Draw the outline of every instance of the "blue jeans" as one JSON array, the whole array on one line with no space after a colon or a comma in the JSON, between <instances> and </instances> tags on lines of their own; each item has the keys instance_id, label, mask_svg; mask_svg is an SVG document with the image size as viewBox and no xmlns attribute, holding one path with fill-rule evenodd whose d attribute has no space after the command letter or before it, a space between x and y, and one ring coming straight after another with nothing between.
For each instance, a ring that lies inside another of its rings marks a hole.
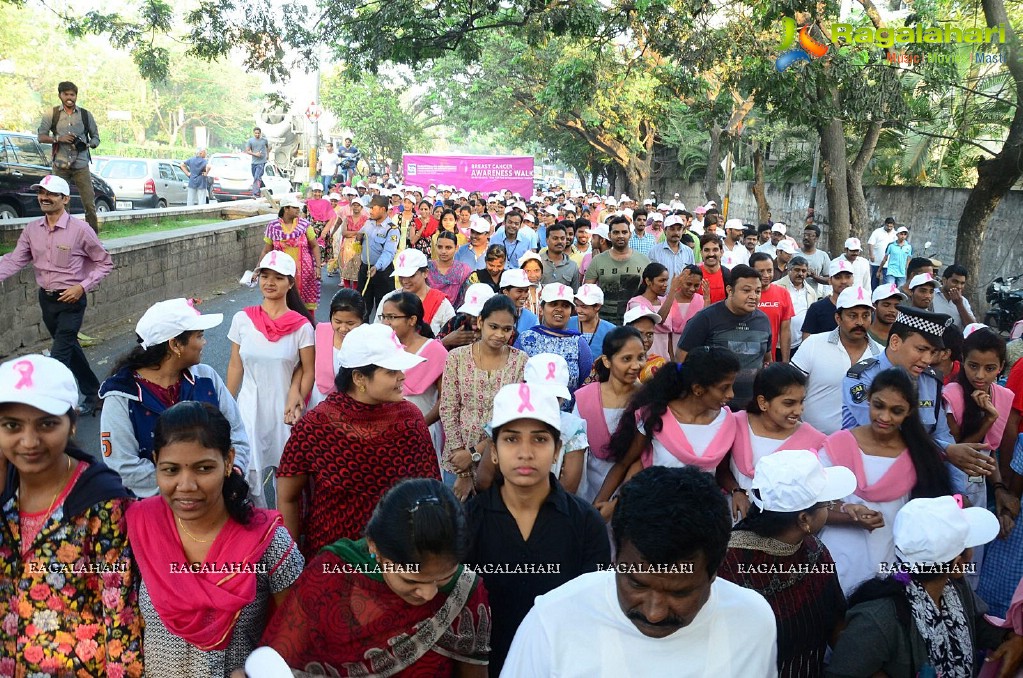
<instances>
[{"instance_id":1,"label":"blue jeans","mask_svg":"<svg viewBox=\"0 0 1023 678\"><path fill-rule=\"evenodd\" d=\"M265 167L265 163L252 163L251 168L253 179L253 190L252 192L254 197L260 197L260 190L262 183L261 179L263 175Z\"/></svg>"},{"instance_id":2,"label":"blue jeans","mask_svg":"<svg viewBox=\"0 0 1023 678\"><path fill-rule=\"evenodd\" d=\"M905 284L906 278L904 277L899 277L891 275L886 274L883 279L883 282L886 284L896 283L900 288Z\"/></svg>"},{"instance_id":3,"label":"blue jeans","mask_svg":"<svg viewBox=\"0 0 1023 678\"><path fill-rule=\"evenodd\" d=\"M880 267L872 264L870 265L871 285L871 290L876 289L881 282L881 281L878 277L878 272Z\"/></svg>"}]
</instances>

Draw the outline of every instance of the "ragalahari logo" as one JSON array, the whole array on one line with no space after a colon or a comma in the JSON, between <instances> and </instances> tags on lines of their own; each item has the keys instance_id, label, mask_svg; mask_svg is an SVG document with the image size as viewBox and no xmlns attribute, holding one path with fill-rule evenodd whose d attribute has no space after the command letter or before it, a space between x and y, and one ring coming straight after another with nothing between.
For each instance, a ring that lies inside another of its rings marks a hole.
<instances>
[{"instance_id":1,"label":"ragalahari logo","mask_svg":"<svg viewBox=\"0 0 1023 678\"><path fill-rule=\"evenodd\" d=\"M818 42L809 35L810 25L800 27L797 34L797 26L795 20L790 17L783 17L783 34L780 49L784 50L776 60L776 69L780 73L797 61L809 61L823 56L827 53L829 46ZM798 46L792 46L798 39Z\"/></svg>"}]
</instances>

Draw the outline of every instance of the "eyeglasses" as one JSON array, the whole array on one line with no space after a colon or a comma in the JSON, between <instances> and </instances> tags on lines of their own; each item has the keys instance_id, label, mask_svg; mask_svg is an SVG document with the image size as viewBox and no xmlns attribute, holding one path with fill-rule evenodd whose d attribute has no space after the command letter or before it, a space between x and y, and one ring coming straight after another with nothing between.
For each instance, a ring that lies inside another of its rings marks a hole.
<instances>
[{"instance_id":1,"label":"eyeglasses","mask_svg":"<svg viewBox=\"0 0 1023 678\"><path fill-rule=\"evenodd\" d=\"M380 316L384 322L390 322L399 319L405 319L411 316L403 315L385 314Z\"/></svg>"}]
</instances>

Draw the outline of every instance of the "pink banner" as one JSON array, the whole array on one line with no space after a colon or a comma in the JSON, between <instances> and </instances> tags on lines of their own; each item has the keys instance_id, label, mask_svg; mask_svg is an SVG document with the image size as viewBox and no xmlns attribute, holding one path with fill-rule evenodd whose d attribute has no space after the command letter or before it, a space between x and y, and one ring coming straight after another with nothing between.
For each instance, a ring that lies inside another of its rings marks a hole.
<instances>
[{"instance_id":1,"label":"pink banner","mask_svg":"<svg viewBox=\"0 0 1023 678\"><path fill-rule=\"evenodd\" d=\"M427 188L432 184L452 185L459 189L470 191L494 192L509 189L525 197L534 194L534 158L530 156L472 156L450 155L415 155L405 154L403 158L404 184Z\"/></svg>"}]
</instances>

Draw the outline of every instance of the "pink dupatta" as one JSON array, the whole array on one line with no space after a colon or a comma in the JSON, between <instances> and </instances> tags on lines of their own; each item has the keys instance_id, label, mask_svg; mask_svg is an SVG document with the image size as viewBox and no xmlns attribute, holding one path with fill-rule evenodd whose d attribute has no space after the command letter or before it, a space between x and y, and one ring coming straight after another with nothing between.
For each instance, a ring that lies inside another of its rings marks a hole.
<instances>
[{"instance_id":1,"label":"pink dupatta","mask_svg":"<svg viewBox=\"0 0 1023 678\"><path fill-rule=\"evenodd\" d=\"M1014 397L1013 392L1008 389L997 384L992 384L990 394L994 405L1001 414L991 427L985 437L983 442L988 444L996 451L1000 445ZM952 382L944 386L942 396L950 412L957 423L962 423L965 406L965 396L962 386L957 382Z\"/></svg>"},{"instance_id":2,"label":"pink dupatta","mask_svg":"<svg viewBox=\"0 0 1023 678\"><path fill-rule=\"evenodd\" d=\"M172 510L162 496L154 496L132 504L127 510L128 534L136 561L155 609L168 631L203 651L222 650L229 645L234 627L243 608L256 599L257 575L253 566L260 562L277 529L283 522L279 512L255 508L251 522L246 527L229 518L214 540L204 563L212 570L225 566L251 571L226 573L217 571L194 573L181 570L188 567Z\"/></svg>"},{"instance_id":3,"label":"pink dupatta","mask_svg":"<svg viewBox=\"0 0 1023 678\"><path fill-rule=\"evenodd\" d=\"M276 319L272 319L261 306L244 307L244 311L258 331L270 342L275 342L299 329L303 324L309 322L306 317L294 310L289 310Z\"/></svg>"},{"instance_id":4,"label":"pink dupatta","mask_svg":"<svg viewBox=\"0 0 1023 678\"><path fill-rule=\"evenodd\" d=\"M314 365L315 385L322 395L327 395L335 390L335 379L333 349L334 331L330 322L318 323L315 328L315 344Z\"/></svg>"},{"instance_id":5,"label":"pink dupatta","mask_svg":"<svg viewBox=\"0 0 1023 678\"><path fill-rule=\"evenodd\" d=\"M407 370L405 380L402 386L403 395L421 395L442 376L447 358L448 352L440 342L435 340L429 340L418 350L417 355L427 360Z\"/></svg>"},{"instance_id":6,"label":"pink dupatta","mask_svg":"<svg viewBox=\"0 0 1023 678\"><path fill-rule=\"evenodd\" d=\"M604 413L599 382L593 382L580 388L575 392L576 404L580 415L587 423L587 436L590 451L594 457L605 461L610 459L611 454L608 447L612 433L608 428Z\"/></svg>"},{"instance_id":7,"label":"pink dupatta","mask_svg":"<svg viewBox=\"0 0 1023 678\"><path fill-rule=\"evenodd\" d=\"M833 465L845 467L853 471L857 480L855 495L867 501L876 502L893 501L910 493L915 485L917 478L914 466L907 449L903 451L893 464L877 483L871 484L867 481L862 458L863 453L850 430L840 430L825 439L823 447Z\"/></svg>"},{"instance_id":8,"label":"pink dupatta","mask_svg":"<svg viewBox=\"0 0 1023 678\"><path fill-rule=\"evenodd\" d=\"M731 449L736 435L736 416L724 407L725 416L722 423L702 456L698 456L684 433L679 423L669 409L662 416L662 429L654 433L652 437L662 444L668 452L685 465L697 467L706 472L713 472ZM648 446L641 456L644 468L651 467L653 457L652 448ZM637 412L637 423L645 419L645 412Z\"/></svg>"},{"instance_id":9,"label":"pink dupatta","mask_svg":"<svg viewBox=\"0 0 1023 678\"><path fill-rule=\"evenodd\" d=\"M749 478L753 479L754 471L753 455L751 435L752 431L749 424L748 413L744 411L734 413L737 428L731 452L733 461L740 472ZM783 440L778 440L778 445L772 453L782 449L791 450L810 450L815 452L820 449L826 439L825 435L806 423L802 423L791 436Z\"/></svg>"}]
</instances>

